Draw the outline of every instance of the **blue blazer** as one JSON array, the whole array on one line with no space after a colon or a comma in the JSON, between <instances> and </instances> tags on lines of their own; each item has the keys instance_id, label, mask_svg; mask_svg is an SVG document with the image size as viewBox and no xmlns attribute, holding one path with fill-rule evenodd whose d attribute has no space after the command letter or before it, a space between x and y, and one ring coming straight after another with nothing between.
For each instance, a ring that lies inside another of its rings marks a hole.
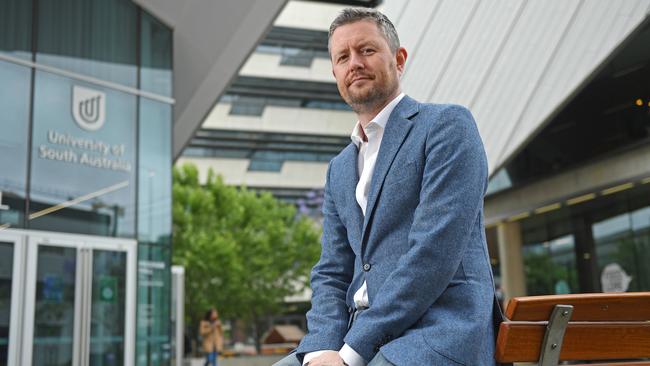
<instances>
[{"instance_id":1,"label":"blue blazer","mask_svg":"<svg viewBox=\"0 0 650 366\"><path fill-rule=\"evenodd\" d=\"M365 218L355 198L355 189L359 179L356 146L352 143L331 161L328 169L323 208L324 219L321 257L311 273L312 307L307 316L309 331L297 349L298 355L322 349L338 350L346 342L368 362L380 351L384 357L397 366L454 365L494 365L494 344L493 310L494 288L483 222L483 199L487 183L487 160L476 125L469 111L462 106L423 104L405 96L394 109L386 125L372 178ZM349 330L347 326L354 294L366 280L370 307L359 315Z\"/></svg>"}]
</instances>

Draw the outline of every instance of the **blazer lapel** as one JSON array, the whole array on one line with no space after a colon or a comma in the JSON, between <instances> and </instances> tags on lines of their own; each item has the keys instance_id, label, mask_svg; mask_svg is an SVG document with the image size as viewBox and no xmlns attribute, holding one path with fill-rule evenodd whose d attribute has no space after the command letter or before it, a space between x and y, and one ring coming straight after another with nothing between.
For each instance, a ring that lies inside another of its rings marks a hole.
<instances>
[{"instance_id":1,"label":"blazer lapel","mask_svg":"<svg viewBox=\"0 0 650 366\"><path fill-rule=\"evenodd\" d=\"M356 187L359 180L358 163L358 149L355 144L350 144L345 150L341 157L341 163L342 183L341 190L345 204L350 215L350 224L347 229L354 234L355 239L358 240L359 249L361 244L361 231L363 223L363 214L356 200Z\"/></svg>"},{"instance_id":2,"label":"blazer lapel","mask_svg":"<svg viewBox=\"0 0 650 366\"><path fill-rule=\"evenodd\" d=\"M362 229L361 243L363 248L367 231L367 227L374 210L378 196L388 171L394 159L402 144L412 127L413 123L409 118L418 113L418 102L405 95L392 112L385 128L372 177L370 190L368 198L365 216Z\"/></svg>"}]
</instances>

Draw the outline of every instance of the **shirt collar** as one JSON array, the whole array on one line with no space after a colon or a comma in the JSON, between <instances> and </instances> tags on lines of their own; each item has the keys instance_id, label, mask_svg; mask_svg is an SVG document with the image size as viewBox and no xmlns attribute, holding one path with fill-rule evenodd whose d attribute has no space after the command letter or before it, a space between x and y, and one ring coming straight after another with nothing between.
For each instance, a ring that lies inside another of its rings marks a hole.
<instances>
[{"instance_id":1,"label":"shirt collar","mask_svg":"<svg viewBox=\"0 0 650 366\"><path fill-rule=\"evenodd\" d=\"M382 130L384 129L392 112L396 106L401 100L404 97L405 93L401 93L396 97L383 108L368 124L364 130L366 137L369 133L373 133L370 130L374 127L376 127ZM351 135L351 139L358 149L363 141L361 130L361 125L358 120ZM372 128L371 125L374 125Z\"/></svg>"}]
</instances>

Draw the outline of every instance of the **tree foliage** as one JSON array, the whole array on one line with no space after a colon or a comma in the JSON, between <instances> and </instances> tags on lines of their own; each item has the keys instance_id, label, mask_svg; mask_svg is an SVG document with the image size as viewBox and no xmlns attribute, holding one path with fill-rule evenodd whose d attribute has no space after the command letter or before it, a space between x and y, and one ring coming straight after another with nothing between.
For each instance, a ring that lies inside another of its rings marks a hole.
<instances>
[{"instance_id":1,"label":"tree foliage","mask_svg":"<svg viewBox=\"0 0 650 366\"><path fill-rule=\"evenodd\" d=\"M210 172L206 184L200 185L197 168L192 165L185 165L173 171L173 212L174 240L173 263L185 267L186 319L196 325L207 309L216 305L222 317L259 323L260 319L279 311L284 297L303 290L307 283L308 273L320 254L320 230L310 218L297 216L294 207L275 198L269 193L259 193L243 188L227 186L221 177Z\"/></svg>"},{"instance_id":2,"label":"tree foliage","mask_svg":"<svg viewBox=\"0 0 650 366\"><path fill-rule=\"evenodd\" d=\"M555 294L558 281L566 281L570 291L575 292L578 290L577 278L572 275L573 271L565 265L554 261L551 255L547 253L531 253L525 256L525 267L527 295L542 295Z\"/></svg>"}]
</instances>

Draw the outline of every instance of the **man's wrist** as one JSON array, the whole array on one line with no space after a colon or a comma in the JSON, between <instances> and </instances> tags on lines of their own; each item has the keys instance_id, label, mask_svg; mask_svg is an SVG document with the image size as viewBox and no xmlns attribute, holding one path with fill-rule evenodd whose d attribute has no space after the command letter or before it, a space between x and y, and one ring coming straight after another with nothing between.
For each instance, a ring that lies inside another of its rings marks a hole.
<instances>
[{"instance_id":1,"label":"man's wrist","mask_svg":"<svg viewBox=\"0 0 650 366\"><path fill-rule=\"evenodd\" d=\"M346 365L351 366L366 366L366 361L351 347L347 343L343 345L343 346L339 352L339 354L343 360Z\"/></svg>"},{"instance_id":2,"label":"man's wrist","mask_svg":"<svg viewBox=\"0 0 650 366\"><path fill-rule=\"evenodd\" d=\"M320 351L315 351L307 353L304 356L302 364L304 366L308 366L310 361L315 358L328 351L332 351L337 352L333 350L318 350Z\"/></svg>"}]
</instances>

